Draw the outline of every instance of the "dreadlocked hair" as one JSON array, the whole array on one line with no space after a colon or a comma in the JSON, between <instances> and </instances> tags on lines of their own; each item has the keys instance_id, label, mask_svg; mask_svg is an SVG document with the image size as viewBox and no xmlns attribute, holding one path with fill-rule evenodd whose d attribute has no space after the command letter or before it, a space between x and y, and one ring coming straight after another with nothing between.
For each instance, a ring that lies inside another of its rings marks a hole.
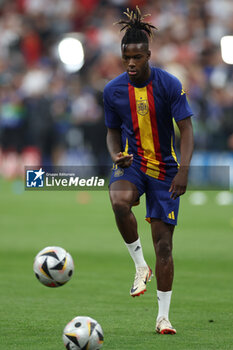
<instances>
[{"instance_id":1,"label":"dreadlocked hair","mask_svg":"<svg viewBox=\"0 0 233 350\"><path fill-rule=\"evenodd\" d=\"M148 38L151 38L153 35L153 30L157 28L151 24L143 21L145 17L150 16L150 14L149 14L142 16L140 10L138 6L136 6L136 10L135 11L131 11L127 7L127 11L123 13L129 18L124 20L121 20L115 24L123 25L120 31L125 31L125 33L122 39L121 44L122 45L133 43L144 43L148 44L149 42Z\"/></svg>"}]
</instances>

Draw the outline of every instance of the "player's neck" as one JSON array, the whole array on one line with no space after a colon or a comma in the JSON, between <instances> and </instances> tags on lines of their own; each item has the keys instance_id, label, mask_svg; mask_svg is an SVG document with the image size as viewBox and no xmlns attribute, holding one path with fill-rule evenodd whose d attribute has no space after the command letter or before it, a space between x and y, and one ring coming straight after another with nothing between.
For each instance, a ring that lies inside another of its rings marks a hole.
<instances>
[{"instance_id":1,"label":"player's neck","mask_svg":"<svg viewBox=\"0 0 233 350\"><path fill-rule=\"evenodd\" d=\"M144 79L143 83L144 82L146 82L150 77L151 73L151 69L149 65L148 66Z\"/></svg>"}]
</instances>

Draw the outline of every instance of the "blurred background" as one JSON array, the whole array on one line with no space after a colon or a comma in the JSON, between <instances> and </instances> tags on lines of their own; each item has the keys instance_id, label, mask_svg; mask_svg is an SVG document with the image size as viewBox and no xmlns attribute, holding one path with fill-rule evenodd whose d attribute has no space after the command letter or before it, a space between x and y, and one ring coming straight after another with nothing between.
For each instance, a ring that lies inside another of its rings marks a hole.
<instances>
[{"instance_id":1,"label":"blurred background","mask_svg":"<svg viewBox=\"0 0 233 350\"><path fill-rule=\"evenodd\" d=\"M35 191L25 191L24 178L24 166L51 165L106 165L111 166L105 143L106 129L104 123L103 99L102 94L105 84L123 71L121 60L119 27L113 25L128 7L133 8L138 5L144 14L150 13L148 20L158 28L151 46L152 52L151 64L163 68L176 75L182 82L194 113L195 151L192 159L195 176L191 179L200 188L203 183L211 187L210 180L222 180L223 172L227 173L231 165L231 179L233 188L233 43L228 41L223 51L221 38L233 36L233 0L15 0L0 0L0 218L0 279L1 283L0 294L0 349L19 350L64 349L61 339L62 330L68 321L79 314L88 315L99 321L105 332L104 349L171 349L170 343L153 335L155 306L155 281L149 286L148 295L135 305L127 296L133 268L116 227L107 191ZM187 350L232 350L232 300L233 192L226 189L218 191L190 191L181 199L181 212L174 243L174 255L176 268L171 320L183 335L172 343L172 349ZM76 272L71 282L61 289L50 291L39 284L32 272L32 263L37 252L47 246L60 246L68 250L74 258ZM135 209L142 244L149 264L154 265L154 253L149 235L150 227L144 220L145 198Z\"/></svg>"},{"instance_id":2,"label":"blurred background","mask_svg":"<svg viewBox=\"0 0 233 350\"><path fill-rule=\"evenodd\" d=\"M195 116L193 120L195 135L195 153L193 159L193 164L233 165L233 62L224 63L221 42L222 38L233 34L233 4L231 0L142 0L0 0L0 176L11 179L22 176L25 165L65 165L84 164L101 165L111 163L106 149L105 140L106 133L102 97L103 88L109 80L122 73L120 45L121 35L118 27L112 24L120 19L127 7L134 8L137 4L144 14L150 13L149 21L158 28L151 46L152 54L151 64L163 68L178 77L183 84ZM232 55L233 46L232 41L228 46Z\"/></svg>"}]
</instances>

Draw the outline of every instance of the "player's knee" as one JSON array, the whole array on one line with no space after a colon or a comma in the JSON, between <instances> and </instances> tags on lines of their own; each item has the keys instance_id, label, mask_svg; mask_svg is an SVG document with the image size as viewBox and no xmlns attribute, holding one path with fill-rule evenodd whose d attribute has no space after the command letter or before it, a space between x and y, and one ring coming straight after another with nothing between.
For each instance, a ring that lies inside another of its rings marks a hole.
<instances>
[{"instance_id":1,"label":"player's knee","mask_svg":"<svg viewBox=\"0 0 233 350\"><path fill-rule=\"evenodd\" d=\"M110 196L111 198L112 207L115 214L116 215L121 216L125 215L130 211L131 207L129 201L125 196L119 195L115 193L115 194Z\"/></svg>"},{"instance_id":2,"label":"player's knee","mask_svg":"<svg viewBox=\"0 0 233 350\"><path fill-rule=\"evenodd\" d=\"M170 242L168 240L161 238L157 243L156 241L155 249L157 257L166 261L171 257L172 253L172 246Z\"/></svg>"},{"instance_id":3,"label":"player's knee","mask_svg":"<svg viewBox=\"0 0 233 350\"><path fill-rule=\"evenodd\" d=\"M126 214L129 213L130 209L130 206L126 201L118 199L119 200L113 200L112 203L112 207L115 214L115 215L120 216L128 215Z\"/></svg>"}]
</instances>

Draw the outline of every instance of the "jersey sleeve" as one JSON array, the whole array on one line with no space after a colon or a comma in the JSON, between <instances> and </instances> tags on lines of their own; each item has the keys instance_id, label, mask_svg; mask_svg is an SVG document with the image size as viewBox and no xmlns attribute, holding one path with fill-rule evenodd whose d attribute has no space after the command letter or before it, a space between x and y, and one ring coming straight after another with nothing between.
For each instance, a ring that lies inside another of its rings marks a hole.
<instances>
[{"instance_id":1,"label":"jersey sleeve","mask_svg":"<svg viewBox=\"0 0 233 350\"><path fill-rule=\"evenodd\" d=\"M121 126L121 120L118 114L116 113L113 102L113 96L111 96L110 91L110 89L106 86L103 93L104 103L105 119L105 123L108 128L120 128Z\"/></svg>"},{"instance_id":2,"label":"jersey sleeve","mask_svg":"<svg viewBox=\"0 0 233 350\"><path fill-rule=\"evenodd\" d=\"M170 101L172 117L177 121L184 119L193 115L193 113L190 107L186 97L186 94L183 88L181 83L176 77L172 76L172 78L170 86Z\"/></svg>"}]
</instances>

